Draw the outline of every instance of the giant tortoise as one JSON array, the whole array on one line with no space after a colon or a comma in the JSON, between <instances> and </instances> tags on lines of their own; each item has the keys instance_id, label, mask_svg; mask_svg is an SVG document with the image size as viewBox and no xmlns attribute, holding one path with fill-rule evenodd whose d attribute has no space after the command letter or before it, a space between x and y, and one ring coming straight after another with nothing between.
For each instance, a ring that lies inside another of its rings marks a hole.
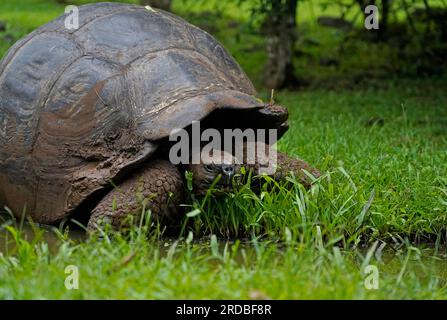
<instances>
[{"instance_id":1,"label":"giant tortoise","mask_svg":"<svg viewBox=\"0 0 447 320\"><path fill-rule=\"evenodd\" d=\"M9 207L17 216L25 215L37 223L54 224L73 217L86 222L93 229L99 221L108 221L119 228L128 212L137 214L143 205L152 210L154 216L172 221L178 218L179 204L183 200L184 170L193 171L194 192L201 192L221 176L232 176L237 168L232 162L202 163L189 166L172 164L167 157L170 133L177 128L188 128L193 121L201 121L202 128L254 128L277 129L280 136L287 128L288 110L274 104L261 102L252 84L236 62L212 36L171 13L135 5L111 3L99 3L79 7L79 28L72 30L65 28L64 21L68 15L63 15L32 32L12 46L0 64L0 205ZM294 171L307 184L302 168L318 176L319 173L300 160L279 153L278 169ZM216 184L224 188L232 181Z\"/></svg>"}]
</instances>

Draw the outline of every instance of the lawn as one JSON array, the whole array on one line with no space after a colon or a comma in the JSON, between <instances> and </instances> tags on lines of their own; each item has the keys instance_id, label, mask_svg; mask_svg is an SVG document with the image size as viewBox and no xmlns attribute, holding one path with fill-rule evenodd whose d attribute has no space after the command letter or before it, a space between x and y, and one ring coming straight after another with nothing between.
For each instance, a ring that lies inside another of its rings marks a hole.
<instances>
[{"instance_id":1,"label":"lawn","mask_svg":"<svg viewBox=\"0 0 447 320\"><path fill-rule=\"evenodd\" d=\"M314 72L346 81L328 86L315 75L315 84L305 90L276 92L275 101L289 108L291 128L278 145L280 150L304 159L325 173L308 192L291 177L291 190L279 185L258 195L245 188L231 194L222 201L189 199L186 205L191 217L185 218L183 231L178 235L167 237L150 224L136 229L127 237L117 235L86 239L64 229L25 226L4 216L0 229L0 299L117 298L250 299L375 299L447 299L447 79L443 77L410 79L389 78L353 87L348 75L356 72L360 64L351 59L339 73L330 68ZM61 13L64 7L44 0L8 1L0 3L0 21L7 21L7 34L15 39ZM246 31L247 41L235 41L238 28L215 33L237 59L260 89L260 95L265 98L269 95L260 85L264 56L261 37ZM203 27L209 27L209 21L186 4L179 3L176 11ZM70 264L79 268L79 290L67 290L64 283L67 276L65 270ZM242 21L243 16L232 8L216 21L218 28L228 24L229 20ZM378 267L378 289L368 288L368 266ZM308 37L323 33L319 39L330 38L331 32L311 25L303 16L309 27ZM310 76L313 72L297 61L298 70ZM12 43L1 41L0 57Z\"/></svg>"}]
</instances>

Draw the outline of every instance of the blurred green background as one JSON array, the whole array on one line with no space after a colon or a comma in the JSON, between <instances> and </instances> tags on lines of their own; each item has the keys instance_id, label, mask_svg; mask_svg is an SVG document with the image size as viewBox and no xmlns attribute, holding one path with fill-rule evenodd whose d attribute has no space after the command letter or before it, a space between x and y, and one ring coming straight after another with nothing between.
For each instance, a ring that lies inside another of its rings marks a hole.
<instances>
[{"instance_id":1,"label":"blurred green background","mask_svg":"<svg viewBox=\"0 0 447 320\"><path fill-rule=\"evenodd\" d=\"M309 191L296 184L291 191L279 187L273 192L264 192L258 196L245 189L218 202L187 203L187 208L200 213L190 218L184 232L171 242L152 230L149 237L144 230L135 230L131 237L92 239L80 242L62 226L55 228L28 227L29 234L20 222L10 220L6 214L0 217L0 299L92 299L159 298L172 299L310 299L447 299L447 78L445 74L447 63L447 1L411 0L227 0L160 0L143 2L170 10L218 38L236 59L252 80L263 98L269 98L272 88L276 88L275 101L288 107L290 129L279 143L279 149L293 156L302 157L325 174ZM0 0L0 57L21 37L63 13L66 5L91 3L95 1L17 0ZM77 264L81 271L81 290L67 291L63 284L67 264ZM371 291L365 288L363 266L374 264L380 268L380 289ZM366 30L364 8L372 3L379 8L379 30Z\"/></svg>"},{"instance_id":2,"label":"blurred green background","mask_svg":"<svg viewBox=\"0 0 447 320\"><path fill-rule=\"evenodd\" d=\"M447 8L445 0L339 0L335 1L317 0L230 0L226 1L208 0L121 0L121 2L148 4L170 10L214 35L228 48L260 89L282 88L299 89L311 87L348 88L383 84L387 79L429 77L443 75L447 64ZM78 5L95 2L86 0L3 0L0 5L0 56L4 53L14 42L37 27L64 13L64 6L70 4ZM365 17L364 8L370 4L376 5L379 13L379 30L367 30L364 25Z\"/></svg>"}]
</instances>

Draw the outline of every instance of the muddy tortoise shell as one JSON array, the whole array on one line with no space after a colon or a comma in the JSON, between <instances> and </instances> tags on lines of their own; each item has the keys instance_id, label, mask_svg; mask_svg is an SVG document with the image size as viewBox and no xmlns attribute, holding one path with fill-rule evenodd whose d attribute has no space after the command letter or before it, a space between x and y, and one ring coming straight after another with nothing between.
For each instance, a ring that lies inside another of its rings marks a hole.
<instances>
[{"instance_id":1,"label":"muddy tortoise shell","mask_svg":"<svg viewBox=\"0 0 447 320\"><path fill-rule=\"evenodd\" d=\"M194 120L201 120L216 109L258 109L266 106L257 99L253 85L237 63L211 35L172 14L135 5L110 3L79 6L79 29L69 30L64 27L66 14L44 25L17 42L6 54L0 65L0 205L9 207L17 216L25 213L37 222L51 224L62 220L84 206L110 186L110 181L118 180L153 155L160 141L176 128L184 128Z\"/></svg>"}]
</instances>

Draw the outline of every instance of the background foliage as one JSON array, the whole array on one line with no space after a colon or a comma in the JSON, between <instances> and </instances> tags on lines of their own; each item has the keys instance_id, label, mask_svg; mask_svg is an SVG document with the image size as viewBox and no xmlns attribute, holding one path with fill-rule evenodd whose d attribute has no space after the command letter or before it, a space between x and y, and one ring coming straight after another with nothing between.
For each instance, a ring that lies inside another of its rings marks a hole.
<instances>
[{"instance_id":1,"label":"background foliage","mask_svg":"<svg viewBox=\"0 0 447 320\"><path fill-rule=\"evenodd\" d=\"M185 206L190 215L183 220L184 229L171 240L148 220L144 228L133 230L127 238L119 235L79 240L74 231L68 232L64 227L46 228L11 220L8 213L0 217L0 298L247 298L255 299L284 298L356 298L445 299L447 290L447 152L446 1L398 0L393 1L259 0L221 1L163 0L158 3L209 32L219 39L237 60L256 85L262 98L269 99L271 88L283 88L275 92L275 101L289 108L291 129L280 142L279 148L291 155L304 158L323 172L323 176L308 192L291 177L292 190L278 184L273 191L256 195L246 188L234 193L224 201L202 200L191 197ZM49 0L2 0L0 4L0 57L22 36L63 13L65 3ZM79 265L81 272L81 290L68 292L64 286L64 268L70 264ZM377 4L381 12L380 29L368 31L363 26L365 5ZM378 265L380 272L380 290L365 290L363 267L368 264ZM74 4L92 3L87 0L72 0Z\"/></svg>"}]
</instances>

